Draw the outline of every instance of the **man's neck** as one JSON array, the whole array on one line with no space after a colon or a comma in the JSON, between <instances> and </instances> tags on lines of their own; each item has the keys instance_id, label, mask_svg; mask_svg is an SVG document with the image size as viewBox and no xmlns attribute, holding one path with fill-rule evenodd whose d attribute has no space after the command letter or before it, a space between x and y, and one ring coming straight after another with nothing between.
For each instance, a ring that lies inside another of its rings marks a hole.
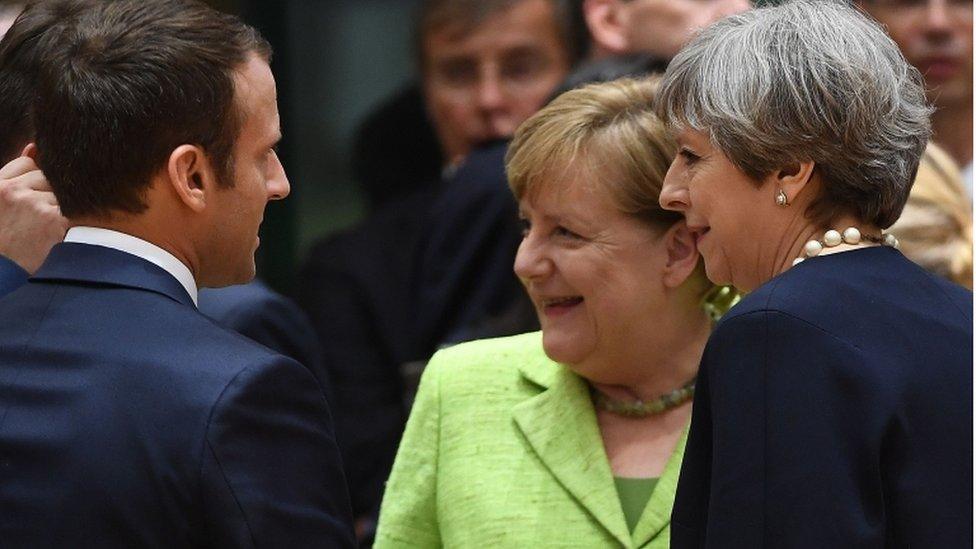
<instances>
[{"instance_id":1,"label":"man's neck","mask_svg":"<svg viewBox=\"0 0 976 549\"><path fill-rule=\"evenodd\" d=\"M933 134L933 141L947 151L961 168L972 162L973 134L973 111L972 102L959 105L951 105L940 108L935 112L932 118Z\"/></svg>"},{"instance_id":2,"label":"man's neck","mask_svg":"<svg viewBox=\"0 0 976 549\"><path fill-rule=\"evenodd\" d=\"M181 263L189 268L195 279L197 272L197 262L192 254L186 253L188 248L182 245L178 236L174 241L172 232L152 230L156 227L166 226L159 222L147 222L146 218L152 214L141 214L142 219L136 216L125 214L116 213L107 218L87 217L70 218L71 226L86 226L118 231L143 240L157 246L173 256Z\"/></svg>"}]
</instances>

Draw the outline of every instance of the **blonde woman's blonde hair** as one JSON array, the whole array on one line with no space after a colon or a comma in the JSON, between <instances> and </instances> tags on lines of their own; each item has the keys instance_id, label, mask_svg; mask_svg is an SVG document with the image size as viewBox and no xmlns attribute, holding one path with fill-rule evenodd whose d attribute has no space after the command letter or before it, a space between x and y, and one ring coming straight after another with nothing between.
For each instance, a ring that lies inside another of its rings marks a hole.
<instances>
[{"instance_id":1,"label":"blonde woman's blonde hair","mask_svg":"<svg viewBox=\"0 0 976 549\"><path fill-rule=\"evenodd\" d=\"M658 203L665 175L676 152L676 146L667 129L653 112L652 105L660 78L626 79L588 85L564 93L522 124L516 132L506 157L506 167L510 188L519 201L542 185L558 185L567 181L571 173L576 181L582 179L603 189L621 211L658 226L666 227L681 219L680 213L663 210Z\"/></svg>"},{"instance_id":2,"label":"blonde woman's blonde hair","mask_svg":"<svg viewBox=\"0 0 976 549\"><path fill-rule=\"evenodd\" d=\"M945 151L933 144L929 144L922 157L917 175L902 215L889 231L899 238L901 251L910 259L930 271L971 289L973 285L972 209L970 200L962 184L958 168Z\"/></svg>"},{"instance_id":3,"label":"blonde woman's blonde hair","mask_svg":"<svg viewBox=\"0 0 976 549\"><path fill-rule=\"evenodd\" d=\"M681 213L661 209L659 199L665 176L678 148L668 130L653 112L652 106L659 83L659 76L641 79L625 79L587 85L562 94L519 127L507 152L506 167L510 187L517 200L530 195L544 186L588 183L605 192L620 211L643 221L653 228L666 229L682 219ZM694 279L701 285L701 305L712 319L716 320L738 301L738 295L732 288L712 286L705 275L703 264L700 260Z\"/></svg>"}]
</instances>

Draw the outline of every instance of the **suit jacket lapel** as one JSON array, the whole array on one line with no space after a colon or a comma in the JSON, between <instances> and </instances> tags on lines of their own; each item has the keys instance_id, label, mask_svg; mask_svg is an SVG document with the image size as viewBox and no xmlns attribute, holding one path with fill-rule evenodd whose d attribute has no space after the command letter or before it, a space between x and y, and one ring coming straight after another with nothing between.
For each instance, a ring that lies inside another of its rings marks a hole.
<instances>
[{"instance_id":1,"label":"suit jacket lapel","mask_svg":"<svg viewBox=\"0 0 976 549\"><path fill-rule=\"evenodd\" d=\"M55 245L45 262L31 280L41 282L75 282L136 288L157 293L194 308L192 299L180 283L171 274L154 264L128 253L101 246L68 242Z\"/></svg>"},{"instance_id":2,"label":"suit jacket lapel","mask_svg":"<svg viewBox=\"0 0 976 549\"><path fill-rule=\"evenodd\" d=\"M632 540L625 521L586 385L581 379L563 367L551 363L524 365L522 374L545 389L542 393L514 406L513 413L516 423L543 463L558 481L595 519L626 547L631 546Z\"/></svg>"},{"instance_id":3,"label":"suit jacket lapel","mask_svg":"<svg viewBox=\"0 0 976 549\"><path fill-rule=\"evenodd\" d=\"M649 501L633 532L633 539L636 547L641 547L646 544L662 530L670 524L671 516L680 470L688 433L688 428L686 427L670 457Z\"/></svg>"}]
</instances>

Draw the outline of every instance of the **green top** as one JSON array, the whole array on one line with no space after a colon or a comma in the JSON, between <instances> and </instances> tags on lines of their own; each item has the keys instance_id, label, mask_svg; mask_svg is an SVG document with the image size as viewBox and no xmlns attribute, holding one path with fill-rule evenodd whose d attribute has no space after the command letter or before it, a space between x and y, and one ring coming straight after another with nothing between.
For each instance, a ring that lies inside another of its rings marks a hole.
<instances>
[{"instance_id":1,"label":"green top","mask_svg":"<svg viewBox=\"0 0 976 549\"><path fill-rule=\"evenodd\" d=\"M670 542L670 519L687 431L681 436L633 531L629 531L600 432L588 385L577 374L545 357L540 332L515 337L465 343L438 352L424 371L383 500L374 548L379 549L424 548L478 548L569 547L635 549L668 549Z\"/></svg>"},{"instance_id":2,"label":"green top","mask_svg":"<svg viewBox=\"0 0 976 549\"><path fill-rule=\"evenodd\" d=\"M628 478L615 476L614 481L628 528L632 532L637 524L648 502L659 479L655 478Z\"/></svg>"}]
</instances>

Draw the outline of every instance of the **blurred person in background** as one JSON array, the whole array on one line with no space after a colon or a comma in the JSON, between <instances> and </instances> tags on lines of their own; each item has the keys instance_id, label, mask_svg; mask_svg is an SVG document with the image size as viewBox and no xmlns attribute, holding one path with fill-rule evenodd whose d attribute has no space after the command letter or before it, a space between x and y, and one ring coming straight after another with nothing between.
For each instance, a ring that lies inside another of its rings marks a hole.
<instances>
[{"instance_id":1,"label":"blurred person in background","mask_svg":"<svg viewBox=\"0 0 976 549\"><path fill-rule=\"evenodd\" d=\"M930 142L922 157L917 175L907 202L901 215L889 231L898 238L901 251L910 259L930 271L970 289L973 285L973 262L972 211L967 193L962 184L958 168L945 151Z\"/></svg>"},{"instance_id":2,"label":"blurred person in background","mask_svg":"<svg viewBox=\"0 0 976 549\"><path fill-rule=\"evenodd\" d=\"M43 262L53 246L64 238L69 223L61 214L49 184L34 160L34 116L31 111L38 68L50 46L41 39L51 27L68 27L80 11L94 4L95 0L49 0L32 4L0 43L0 120L5 120L0 135L0 206L0 297L23 285ZM305 314L290 300L273 291L257 279L246 284L202 289L199 296L199 310L220 324L296 360L307 367L316 376L331 401L331 382L322 364L322 354L318 341Z\"/></svg>"},{"instance_id":3,"label":"blurred person in background","mask_svg":"<svg viewBox=\"0 0 976 549\"><path fill-rule=\"evenodd\" d=\"M669 61L696 32L723 17L749 9L751 4L750 0L582 0L583 17L591 39L587 61L577 68L559 90L564 91L589 82L612 80L619 77L663 71Z\"/></svg>"},{"instance_id":4,"label":"blurred person in background","mask_svg":"<svg viewBox=\"0 0 976 549\"><path fill-rule=\"evenodd\" d=\"M420 81L401 90L370 113L357 131L352 159L355 176L372 211L417 192L437 188L442 176L452 171L468 151L484 143L511 137L513 122L524 120L547 100L555 86L580 57L578 12L572 0L494 0L487 2L448 0L432 0L422 3L415 25L413 47Z\"/></svg>"},{"instance_id":5,"label":"blurred person in background","mask_svg":"<svg viewBox=\"0 0 976 549\"><path fill-rule=\"evenodd\" d=\"M918 267L897 250L897 238L885 232L901 215L930 133L930 114L922 77L878 24L845 2L796 0L740 14L716 23L695 38L669 65L656 104L657 113L674 130L679 150L665 178L660 205L683 214L701 252L709 280L749 292L717 325L707 344L699 372L690 430L672 516L672 547L967 547L972 545L972 405L973 343L972 292Z\"/></svg>"},{"instance_id":6,"label":"blurred person in background","mask_svg":"<svg viewBox=\"0 0 976 549\"><path fill-rule=\"evenodd\" d=\"M507 170L525 227L514 268L538 312L542 332L462 344L437 353L424 373L382 505L375 547L668 547L670 512L683 449L697 366L713 320L701 305L711 286L704 278L694 240L682 217L659 207L659 191L676 145L650 109L656 85L652 80L624 80L587 86L561 95L519 128L509 151Z\"/></svg>"},{"instance_id":7,"label":"blurred person in background","mask_svg":"<svg viewBox=\"0 0 976 549\"><path fill-rule=\"evenodd\" d=\"M415 242L423 230L424 214L441 186L439 178L431 186L388 200L357 227L315 243L303 267L300 284L301 303L309 313L326 354L326 364L335 382L337 434L344 455L360 537L367 544L372 535L384 485L406 420L405 390L399 367L416 357L413 324L417 313L409 299ZM441 171L452 172L468 152L486 142L509 138L518 125L543 105L571 67L570 14L561 0L427 0L421 4L415 36L423 102L441 150ZM368 160L379 165L387 161L382 155Z\"/></svg>"},{"instance_id":8,"label":"blurred person in background","mask_svg":"<svg viewBox=\"0 0 976 549\"><path fill-rule=\"evenodd\" d=\"M446 169L454 168L476 147L495 140L510 138L519 124L537 111L548 99L556 87L566 76L571 66L569 39L564 5L556 0L427 0L420 15L417 46L424 100L440 144Z\"/></svg>"},{"instance_id":9,"label":"blurred person in background","mask_svg":"<svg viewBox=\"0 0 976 549\"><path fill-rule=\"evenodd\" d=\"M932 117L933 140L948 152L962 169L962 179L971 200L973 173L972 160L973 140L973 18L971 0L858 0L859 6L883 25L909 62L921 72L924 78L929 101L937 107Z\"/></svg>"}]
</instances>

